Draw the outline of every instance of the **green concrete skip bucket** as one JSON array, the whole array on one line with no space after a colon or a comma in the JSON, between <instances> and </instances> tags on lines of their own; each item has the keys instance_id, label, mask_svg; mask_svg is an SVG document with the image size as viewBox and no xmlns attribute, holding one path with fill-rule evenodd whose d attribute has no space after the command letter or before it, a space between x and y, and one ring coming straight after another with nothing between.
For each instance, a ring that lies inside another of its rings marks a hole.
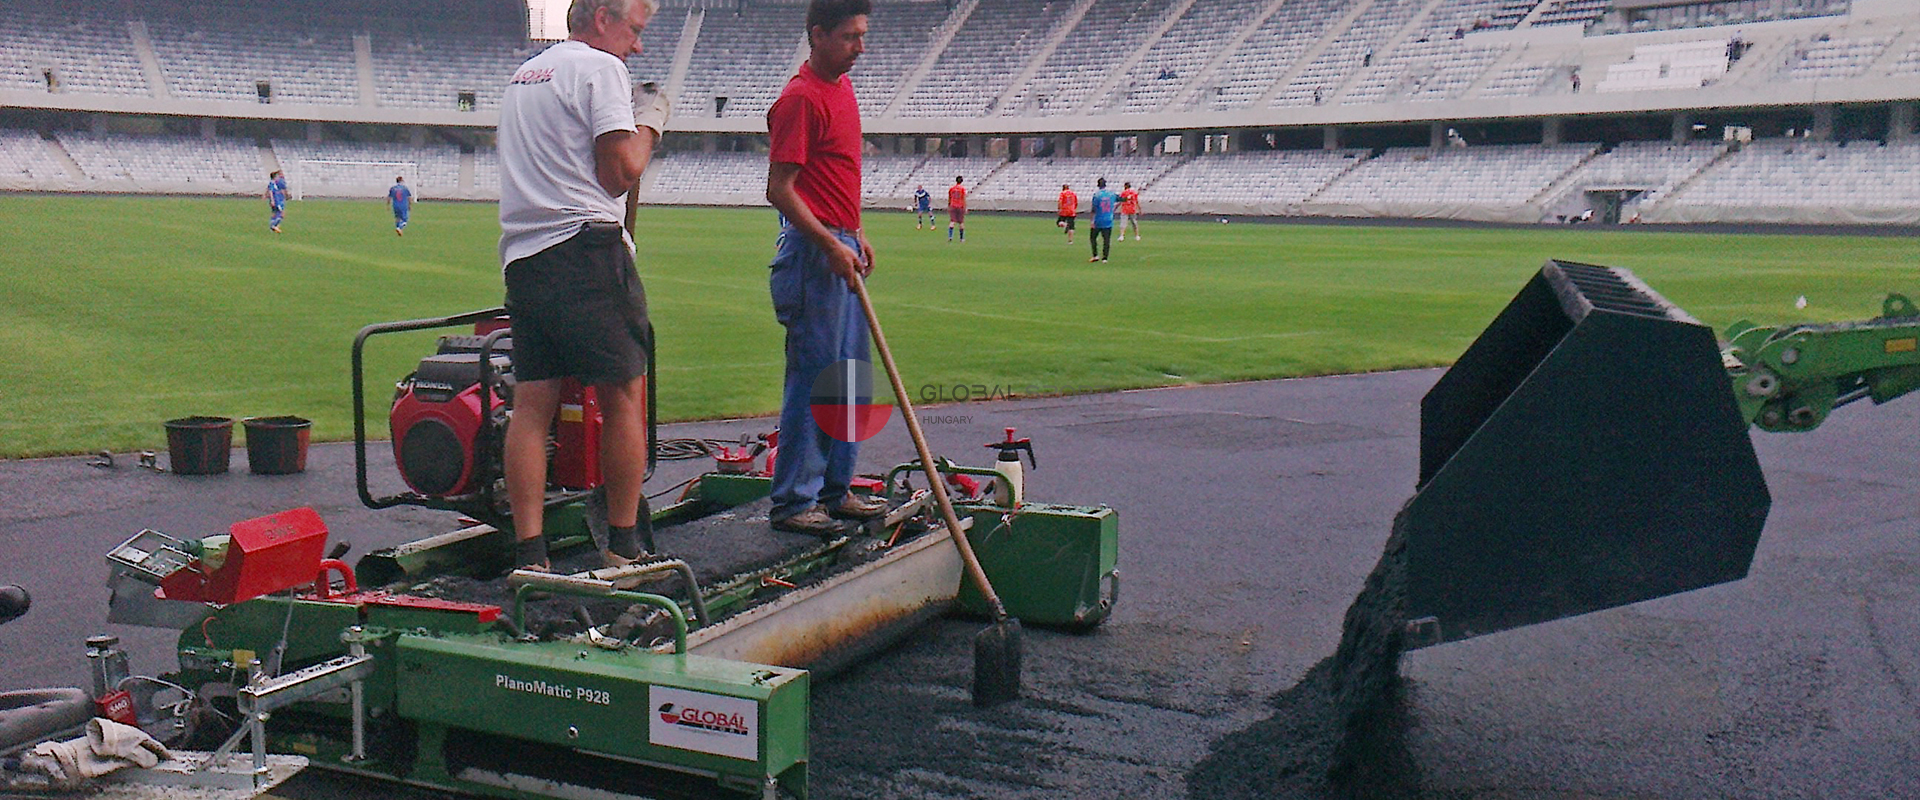
<instances>
[{"instance_id":1,"label":"green concrete skip bucket","mask_svg":"<svg viewBox=\"0 0 1920 800\"><path fill-rule=\"evenodd\" d=\"M1412 647L1437 644L1660 597L1742 578L1747 572L1771 502L1745 422L1739 414L1715 334L1623 269L1549 261L1425 396L1421 408L1421 467L1417 493L1408 505L1406 610Z\"/></svg>"}]
</instances>

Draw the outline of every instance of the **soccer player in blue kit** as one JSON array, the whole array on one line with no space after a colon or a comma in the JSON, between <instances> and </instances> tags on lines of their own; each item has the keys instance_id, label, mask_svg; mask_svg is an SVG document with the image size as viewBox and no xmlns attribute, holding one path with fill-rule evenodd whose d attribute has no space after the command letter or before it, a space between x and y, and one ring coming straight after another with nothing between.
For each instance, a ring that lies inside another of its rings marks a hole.
<instances>
[{"instance_id":1,"label":"soccer player in blue kit","mask_svg":"<svg viewBox=\"0 0 1920 800\"><path fill-rule=\"evenodd\" d=\"M403 236L409 221L412 194L410 190L404 183L403 176L396 176L396 182L390 189L388 195L395 221L395 231L397 236Z\"/></svg>"},{"instance_id":2,"label":"soccer player in blue kit","mask_svg":"<svg viewBox=\"0 0 1920 800\"><path fill-rule=\"evenodd\" d=\"M1119 201L1118 195L1107 189L1106 178L1098 178L1097 189L1091 200L1093 216L1092 228L1088 239L1093 250L1090 262L1107 262L1110 251L1115 211Z\"/></svg>"},{"instance_id":3,"label":"soccer player in blue kit","mask_svg":"<svg viewBox=\"0 0 1920 800\"><path fill-rule=\"evenodd\" d=\"M269 180L266 189L266 198L269 204L270 212L270 231L277 233L281 232L280 227L283 221L285 207L288 197L288 188L284 175L281 171L276 170L270 173Z\"/></svg>"},{"instance_id":4,"label":"soccer player in blue kit","mask_svg":"<svg viewBox=\"0 0 1920 800\"><path fill-rule=\"evenodd\" d=\"M925 190L924 185L916 186L914 197L914 207L916 211L916 229L921 229L924 224L930 226L934 224L931 208L931 195Z\"/></svg>"}]
</instances>

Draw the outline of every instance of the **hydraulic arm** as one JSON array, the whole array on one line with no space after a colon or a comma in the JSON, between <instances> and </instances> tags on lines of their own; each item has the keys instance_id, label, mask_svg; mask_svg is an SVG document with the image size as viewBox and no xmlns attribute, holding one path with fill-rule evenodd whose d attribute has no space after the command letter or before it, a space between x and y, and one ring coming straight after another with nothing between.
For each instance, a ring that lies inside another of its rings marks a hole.
<instances>
[{"instance_id":1,"label":"hydraulic arm","mask_svg":"<svg viewBox=\"0 0 1920 800\"><path fill-rule=\"evenodd\" d=\"M1834 408L1870 397L1877 405L1920 388L1920 311L1906 295L1889 294L1879 318L1858 322L1761 327L1742 320L1729 328L1723 354L1741 415L1754 425L1771 432L1809 431L1822 423Z\"/></svg>"}]
</instances>

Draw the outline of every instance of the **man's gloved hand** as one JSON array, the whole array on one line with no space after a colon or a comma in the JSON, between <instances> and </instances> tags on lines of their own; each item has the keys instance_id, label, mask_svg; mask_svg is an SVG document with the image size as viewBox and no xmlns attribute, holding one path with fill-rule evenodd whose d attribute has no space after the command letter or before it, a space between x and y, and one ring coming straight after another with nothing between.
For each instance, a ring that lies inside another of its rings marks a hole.
<instances>
[{"instance_id":1,"label":"man's gloved hand","mask_svg":"<svg viewBox=\"0 0 1920 800\"><path fill-rule=\"evenodd\" d=\"M658 83L651 81L646 81L635 86L632 97L636 125L652 129L657 136L663 132L671 113L672 99Z\"/></svg>"}]
</instances>

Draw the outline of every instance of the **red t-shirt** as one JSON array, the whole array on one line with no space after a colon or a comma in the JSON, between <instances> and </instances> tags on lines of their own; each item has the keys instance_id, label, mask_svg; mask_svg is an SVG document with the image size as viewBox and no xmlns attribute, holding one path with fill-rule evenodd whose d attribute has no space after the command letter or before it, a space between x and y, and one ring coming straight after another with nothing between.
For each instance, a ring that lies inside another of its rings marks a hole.
<instances>
[{"instance_id":1,"label":"red t-shirt","mask_svg":"<svg viewBox=\"0 0 1920 800\"><path fill-rule=\"evenodd\" d=\"M967 192L963 185L956 184L948 190L948 208L966 209L966 196Z\"/></svg>"},{"instance_id":2,"label":"red t-shirt","mask_svg":"<svg viewBox=\"0 0 1920 800\"><path fill-rule=\"evenodd\" d=\"M1059 216L1066 217L1075 217L1077 214L1077 209L1078 199L1076 194L1070 191L1064 191L1059 195L1058 202L1058 206Z\"/></svg>"},{"instance_id":3,"label":"red t-shirt","mask_svg":"<svg viewBox=\"0 0 1920 800\"><path fill-rule=\"evenodd\" d=\"M856 98L849 78L843 74L837 82L828 83L813 71L809 63L803 63L768 112L771 162L802 165L795 184L796 192L823 225L855 231L860 227L861 166L862 133Z\"/></svg>"},{"instance_id":4,"label":"red t-shirt","mask_svg":"<svg viewBox=\"0 0 1920 800\"><path fill-rule=\"evenodd\" d=\"M1136 190L1130 189L1126 189L1121 192L1119 196L1120 202L1120 211L1124 214L1138 214L1138 194Z\"/></svg>"}]
</instances>

